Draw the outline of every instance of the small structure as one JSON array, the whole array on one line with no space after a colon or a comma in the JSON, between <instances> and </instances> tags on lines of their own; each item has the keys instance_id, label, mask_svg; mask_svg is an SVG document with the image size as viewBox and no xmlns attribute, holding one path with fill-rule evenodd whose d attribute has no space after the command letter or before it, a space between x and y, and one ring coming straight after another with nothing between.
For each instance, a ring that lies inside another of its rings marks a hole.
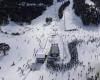
<instances>
[{"instance_id":1,"label":"small structure","mask_svg":"<svg viewBox=\"0 0 100 80\"><path fill-rule=\"evenodd\" d=\"M41 68L41 67L45 61L46 59L46 55L44 54L38 54L36 55L36 59L35 63L32 63L31 68L32 71L40 70Z\"/></svg>"},{"instance_id":2,"label":"small structure","mask_svg":"<svg viewBox=\"0 0 100 80\"><path fill-rule=\"evenodd\" d=\"M43 64L45 62L46 56L45 54L37 54L36 57L36 63L40 63Z\"/></svg>"},{"instance_id":3,"label":"small structure","mask_svg":"<svg viewBox=\"0 0 100 80\"><path fill-rule=\"evenodd\" d=\"M58 44L52 44L50 50L50 51L47 57L47 65L50 64L54 64L55 62L60 60L60 53L59 49Z\"/></svg>"}]
</instances>

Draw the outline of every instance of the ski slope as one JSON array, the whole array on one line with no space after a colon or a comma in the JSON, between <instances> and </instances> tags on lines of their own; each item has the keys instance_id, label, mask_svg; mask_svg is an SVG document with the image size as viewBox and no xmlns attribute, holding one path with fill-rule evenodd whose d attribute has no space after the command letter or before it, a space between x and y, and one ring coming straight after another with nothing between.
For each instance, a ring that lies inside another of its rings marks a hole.
<instances>
[{"instance_id":1,"label":"ski slope","mask_svg":"<svg viewBox=\"0 0 100 80\"><path fill-rule=\"evenodd\" d=\"M89 76L90 74L87 75L88 71L88 69L90 66L96 69L91 73L91 75L97 74L95 73L99 71L100 61L100 25L97 27L93 25L88 26L84 26L81 21L80 18L75 15L73 9L72 10L73 0L70 0L71 4L64 10L64 15L62 19L60 21L57 16L57 12L59 8L62 3L56 3L50 7L48 7L46 11L40 16L34 20L33 20L31 25L27 25L21 26L14 24L16 23L11 22L9 25L5 26L1 26L1 30L5 32L8 32L8 34L0 33L0 43L5 43L9 44L11 48L7 55L6 56L0 55L0 68L1 66L0 73L0 80L74 80L86 80L87 76ZM58 72L50 71L46 68L45 64L42 66L40 70L36 71L30 71L30 67L33 62L34 62L36 57L33 55L43 52L44 54L48 54L50 47L52 43L58 43L60 50L61 56L62 58L66 56L67 56L67 58L66 62L69 62L70 58L70 54L69 53L67 44L72 41L76 39L83 42L77 46L78 51L78 55L79 61L83 63L83 65L80 65L68 71L62 72ZM53 22L49 25L46 25L45 20L46 17L51 17L53 18ZM17 33L15 32L23 33L23 32L25 33L18 36L14 36L10 34L13 33ZM90 0L86 0L87 3L92 4L93 4ZM66 30L77 29L77 31L68 31ZM14 61L15 65L13 66L11 66L13 63ZM94 40L95 39L94 43L90 41ZM55 35L54 37L51 35ZM65 21L65 25L64 23Z\"/></svg>"}]
</instances>

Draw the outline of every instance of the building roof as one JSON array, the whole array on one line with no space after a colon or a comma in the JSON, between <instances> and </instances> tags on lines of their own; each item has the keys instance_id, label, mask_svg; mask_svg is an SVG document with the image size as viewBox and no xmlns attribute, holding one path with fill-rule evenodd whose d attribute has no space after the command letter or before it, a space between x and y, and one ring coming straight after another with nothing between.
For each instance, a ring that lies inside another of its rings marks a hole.
<instances>
[{"instance_id":1,"label":"building roof","mask_svg":"<svg viewBox=\"0 0 100 80\"><path fill-rule=\"evenodd\" d=\"M50 54L59 54L59 49L58 44L53 44L51 45Z\"/></svg>"},{"instance_id":2,"label":"building roof","mask_svg":"<svg viewBox=\"0 0 100 80\"><path fill-rule=\"evenodd\" d=\"M37 54L36 57L39 58L45 58L45 54Z\"/></svg>"}]
</instances>

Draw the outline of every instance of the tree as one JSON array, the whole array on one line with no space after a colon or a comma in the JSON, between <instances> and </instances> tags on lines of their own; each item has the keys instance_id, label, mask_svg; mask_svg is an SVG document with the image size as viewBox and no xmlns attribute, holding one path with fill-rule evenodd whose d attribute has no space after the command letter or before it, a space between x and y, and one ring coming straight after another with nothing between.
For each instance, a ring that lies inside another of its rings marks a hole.
<instances>
[{"instance_id":1,"label":"tree","mask_svg":"<svg viewBox=\"0 0 100 80\"><path fill-rule=\"evenodd\" d=\"M46 23L49 24L52 22L52 18L50 17L48 18L46 18Z\"/></svg>"},{"instance_id":2,"label":"tree","mask_svg":"<svg viewBox=\"0 0 100 80\"><path fill-rule=\"evenodd\" d=\"M97 25L100 23L100 13L97 8L96 6L90 5L85 3L85 0L74 0L74 6L73 4L74 11L77 16L81 17L81 19L84 25L94 24Z\"/></svg>"},{"instance_id":3,"label":"tree","mask_svg":"<svg viewBox=\"0 0 100 80\"><path fill-rule=\"evenodd\" d=\"M8 7L10 6L14 7L13 6L17 5L18 1L19 0L3 0L4 2Z\"/></svg>"},{"instance_id":4,"label":"tree","mask_svg":"<svg viewBox=\"0 0 100 80\"><path fill-rule=\"evenodd\" d=\"M1 50L4 54L5 55L6 55L6 51L9 51L10 50L10 46L8 44L4 43L0 43L0 52Z\"/></svg>"},{"instance_id":5,"label":"tree","mask_svg":"<svg viewBox=\"0 0 100 80\"><path fill-rule=\"evenodd\" d=\"M58 11L58 16L60 20L63 16L63 12L68 5L69 7L70 1L66 1L65 3L61 5Z\"/></svg>"}]
</instances>

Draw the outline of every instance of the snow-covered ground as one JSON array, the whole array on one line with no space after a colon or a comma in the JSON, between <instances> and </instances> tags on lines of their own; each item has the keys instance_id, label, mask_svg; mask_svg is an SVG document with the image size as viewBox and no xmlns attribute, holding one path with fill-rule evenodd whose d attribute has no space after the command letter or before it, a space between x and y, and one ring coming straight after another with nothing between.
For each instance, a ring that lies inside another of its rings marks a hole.
<instances>
[{"instance_id":1,"label":"snow-covered ground","mask_svg":"<svg viewBox=\"0 0 100 80\"><path fill-rule=\"evenodd\" d=\"M5 26L1 26L1 30L5 32L10 33L8 34L0 33L0 43L5 43L9 44L11 48L7 56L0 55L0 68L1 66L0 73L0 80L42 80L73 80L71 79L78 80L86 80L87 75L89 66L91 65L94 69L95 66L96 70L93 72L95 75L96 71L99 71L100 59L100 26L97 27L93 25L88 26L84 26L81 21L80 18L75 15L72 8L73 3L72 0L70 0L71 2L71 4L65 9L63 18L60 20L58 20L57 14L58 8L60 7L61 3L57 3L54 5L48 8L41 16L34 20L33 20L31 25L18 26L12 22L8 25L4 27ZM67 53L67 61L71 60L70 59L70 57L67 44L72 41L76 39L83 42L77 46L78 52L78 57L80 62L84 62L83 63L84 66L79 66L68 71L62 72L55 72L47 70L45 64L42 66L40 70L36 71L30 71L29 69L30 65L34 62L35 59L34 54L38 54L41 53L48 54L48 53L50 49L51 43L58 43L60 50L61 55L62 59L66 54L64 53ZM46 17L51 17L53 18L53 22L49 25L46 25L45 20ZM23 33L24 31L24 34L17 36L11 35L11 33L17 33L15 32ZM66 30L71 30L69 29L77 29L77 31L68 31ZM90 3L90 0L87 0L87 3ZM15 65L13 67L12 65L14 61ZM92 41L95 39L95 40L93 43ZM91 4L93 4L92 1ZM57 36L52 36L55 35ZM65 23L64 21L65 19Z\"/></svg>"}]
</instances>

